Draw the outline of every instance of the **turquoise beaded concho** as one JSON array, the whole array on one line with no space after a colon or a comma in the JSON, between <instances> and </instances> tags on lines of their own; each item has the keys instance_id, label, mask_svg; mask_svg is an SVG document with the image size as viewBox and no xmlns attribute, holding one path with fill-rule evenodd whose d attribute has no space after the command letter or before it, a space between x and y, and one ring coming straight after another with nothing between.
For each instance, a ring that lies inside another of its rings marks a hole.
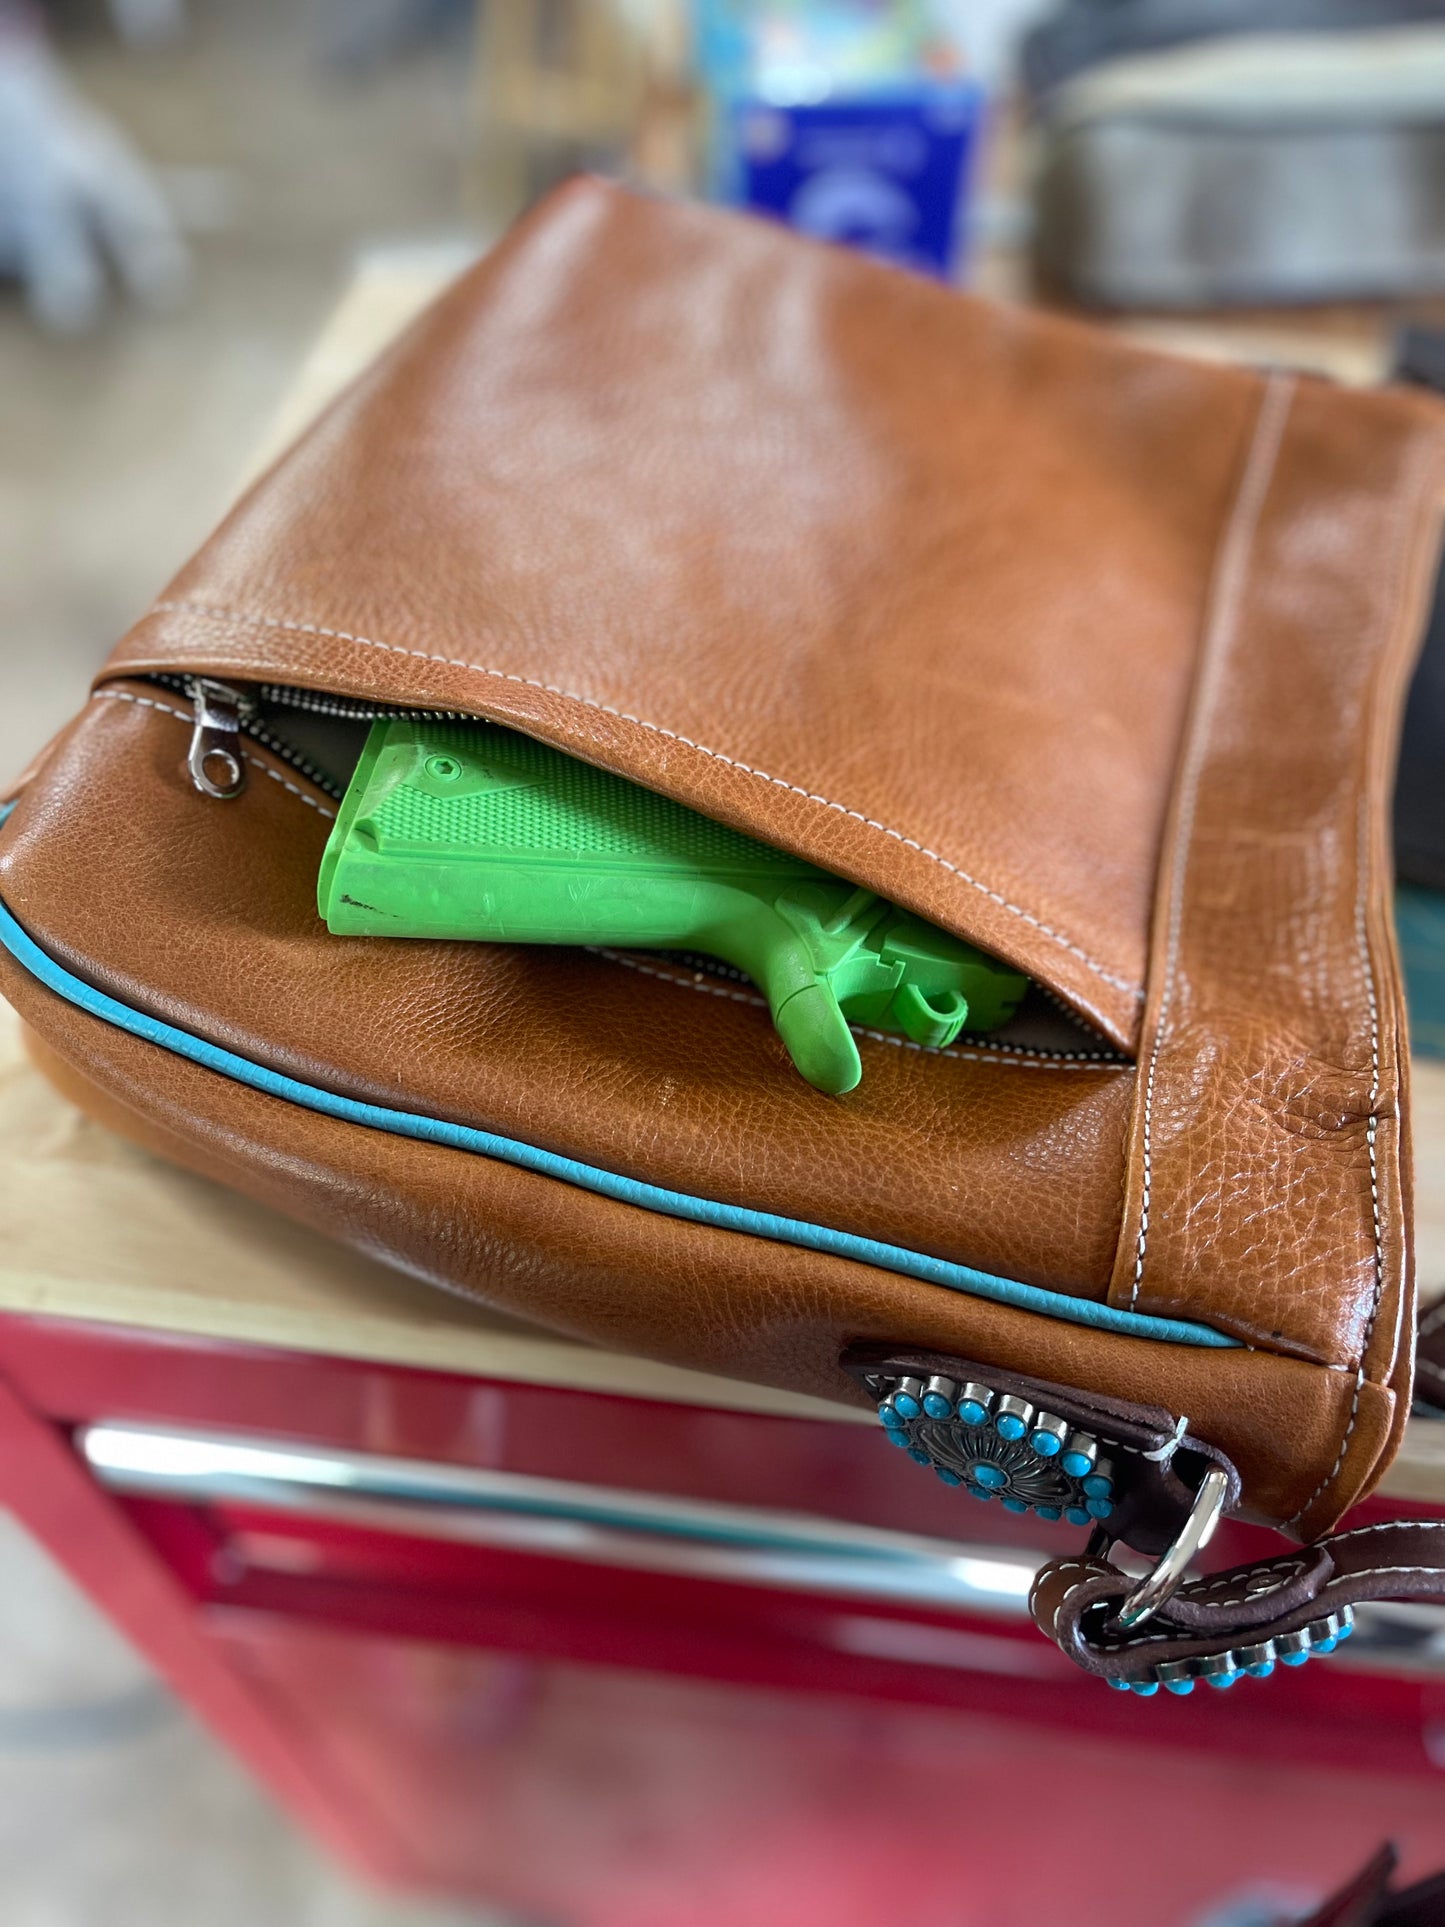
<instances>
[{"instance_id":1,"label":"turquoise beaded concho","mask_svg":"<svg viewBox=\"0 0 1445 1927\"><path fill-rule=\"evenodd\" d=\"M1158 1663L1140 1681L1108 1680L1112 1689L1150 1698L1162 1690L1176 1696L1189 1695L1200 1682L1219 1689L1229 1688L1245 1677L1269 1677L1278 1665L1296 1669L1311 1659L1333 1653L1354 1631L1354 1613L1347 1604L1294 1632L1204 1658Z\"/></svg>"},{"instance_id":2,"label":"turquoise beaded concho","mask_svg":"<svg viewBox=\"0 0 1445 1927\"><path fill-rule=\"evenodd\" d=\"M985 1384L940 1376L878 1376L872 1380L880 1417L889 1441L918 1463L930 1467L944 1484L960 1487L982 1501L998 1500L1005 1510L1086 1526L1102 1524L1114 1509L1114 1468L1097 1437L1019 1396L999 1393Z\"/></svg>"}]
</instances>

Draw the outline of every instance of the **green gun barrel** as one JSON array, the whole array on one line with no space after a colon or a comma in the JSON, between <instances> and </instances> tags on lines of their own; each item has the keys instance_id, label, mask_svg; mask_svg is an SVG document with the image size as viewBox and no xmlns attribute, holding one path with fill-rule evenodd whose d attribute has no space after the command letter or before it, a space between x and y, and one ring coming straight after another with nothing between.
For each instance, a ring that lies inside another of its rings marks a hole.
<instances>
[{"instance_id":1,"label":"green gun barrel","mask_svg":"<svg viewBox=\"0 0 1445 1927\"><path fill-rule=\"evenodd\" d=\"M763 990L779 1033L801 1075L822 1091L839 1095L857 1086L863 1070L849 1021L896 1030L925 1045L946 1046L963 1029L992 1030L1014 1013L1027 979L879 897L647 790L501 726L394 719L374 723L324 854L317 888L320 912L333 934L704 952L736 966Z\"/></svg>"}]
</instances>

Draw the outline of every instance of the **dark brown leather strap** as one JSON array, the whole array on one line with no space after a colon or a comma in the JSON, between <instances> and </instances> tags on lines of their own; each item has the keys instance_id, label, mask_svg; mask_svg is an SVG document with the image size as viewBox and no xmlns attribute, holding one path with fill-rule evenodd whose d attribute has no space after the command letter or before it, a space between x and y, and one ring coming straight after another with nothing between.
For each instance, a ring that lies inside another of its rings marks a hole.
<instances>
[{"instance_id":1,"label":"dark brown leather strap","mask_svg":"<svg viewBox=\"0 0 1445 1927\"><path fill-rule=\"evenodd\" d=\"M1113 1564L1108 1553L1118 1543L1155 1558L1166 1553L1186 1525L1204 1474L1212 1467L1224 1474L1223 1511L1234 1511L1240 1500L1239 1476L1228 1460L1164 1411L1084 1393L937 1353L859 1343L843 1353L843 1367L875 1398L901 1380L927 1381L934 1375L978 1381L1048 1409L1107 1438L1117 1458L1116 1502L1109 1518L1084 1553L1048 1562L1037 1574L1029 1604L1038 1627L1083 1669L1111 1682L1142 1685L1158 1679L1155 1668L1223 1657L1306 1633L1310 1647L1331 1616L1373 1599L1445 1598L1445 1522L1397 1521L1345 1528L1309 1545L1289 1547L1276 1557L1184 1581L1148 1620L1129 1631L1118 1621L1119 1608L1139 1589L1139 1578ZM1443 1303L1422 1318L1418 1339L1421 1380L1445 1401L1445 1307ZM1333 1629L1325 1625L1321 1636L1333 1644Z\"/></svg>"},{"instance_id":2,"label":"dark brown leather strap","mask_svg":"<svg viewBox=\"0 0 1445 1927\"><path fill-rule=\"evenodd\" d=\"M1151 1621L1131 1635L1118 1626L1114 1615L1137 1581L1100 1556L1085 1555L1050 1562L1038 1573L1030 1600L1035 1622L1083 1669L1106 1680L1145 1681L1159 1663L1204 1658L1300 1632L1323 1615L1370 1600L1445 1597L1445 1522L1396 1521L1350 1528L1269 1561L1256 1562L1185 1583Z\"/></svg>"}]
</instances>

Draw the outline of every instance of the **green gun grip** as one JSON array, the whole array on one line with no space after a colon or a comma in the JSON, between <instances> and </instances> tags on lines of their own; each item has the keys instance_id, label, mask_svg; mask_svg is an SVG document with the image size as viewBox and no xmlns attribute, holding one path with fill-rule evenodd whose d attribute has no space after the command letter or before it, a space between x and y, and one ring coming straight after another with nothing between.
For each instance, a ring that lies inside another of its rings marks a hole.
<instances>
[{"instance_id":1,"label":"green gun grip","mask_svg":"<svg viewBox=\"0 0 1445 1927\"><path fill-rule=\"evenodd\" d=\"M793 993L773 1010L774 1024L797 1069L810 1084L828 1095L842 1095L854 1089L862 1079L862 1063L853 1035L830 988L816 982Z\"/></svg>"},{"instance_id":2,"label":"green gun grip","mask_svg":"<svg viewBox=\"0 0 1445 1927\"><path fill-rule=\"evenodd\" d=\"M841 1096L861 1082L862 1064L849 1023L904 1031L914 1042L935 1047L952 1043L967 1018L974 1029L990 1029L1009 1016L1026 990L1026 979L866 889L531 738L490 723L386 716L375 723L329 839L318 882L319 912L336 935L562 944L705 952L735 966L763 990L778 1031L804 1078L824 1092Z\"/></svg>"}]
</instances>

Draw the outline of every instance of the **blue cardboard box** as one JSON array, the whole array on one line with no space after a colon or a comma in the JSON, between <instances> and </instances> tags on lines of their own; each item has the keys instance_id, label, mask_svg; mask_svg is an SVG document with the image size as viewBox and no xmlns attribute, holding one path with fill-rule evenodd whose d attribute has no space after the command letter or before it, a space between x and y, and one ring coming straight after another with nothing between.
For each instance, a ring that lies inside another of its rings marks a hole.
<instances>
[{"instance_id":1,"label":"blue cardboard box","mask_svg":"<svg viewBox=\"0 0 1445 1927\"><path fill-rule=\"evenodd\" d=\"M970 166L981 128L982 89L963 81L937 83L803 104L772 104L759 99L735 98L719 113L719 188L722 198L777 217L802 233L859 247L901 265L948 277L962 255L962 218Z\"/></svg>"}]
</instances>

